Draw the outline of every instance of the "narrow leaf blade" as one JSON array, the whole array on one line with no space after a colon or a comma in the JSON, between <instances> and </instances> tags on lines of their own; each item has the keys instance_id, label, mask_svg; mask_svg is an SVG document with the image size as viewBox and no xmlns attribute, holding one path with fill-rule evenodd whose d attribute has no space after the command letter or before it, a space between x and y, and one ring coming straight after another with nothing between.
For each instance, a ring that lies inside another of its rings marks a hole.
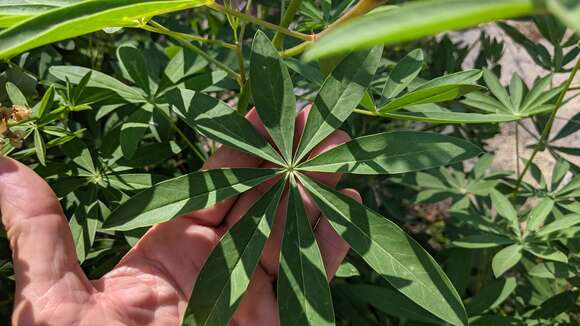
<instances>
[{"instance_id":1,"label":"narrow leaf blade","mask_svg":"<svg viewBox=\"0 0 580 326\"><path fill-rule=\"evenodd\" d=\"M454 325L467 325L467 317L460 298L450 281L434 260L426 251L395 224L350 198L326 186L317 183L305 177L300 177L302 183L313 197L315 203L334 228L365 261L394 287L423 308L438 317Z\"/></svg>"},{"instance_id":2,"label":"narrow leaf blade","mask_svg":"<svg viewBox=\"0 0 580 326\"><path fill-rule=\"evenodd\" d=\"M434 133L406 131L388 132L358 138L327 151L300 165L299 169L306 171L331 172L340 172L360 174L391 174L422 170L458 162L471 158L482 152L480 148L464 140Z\"/></svg>"},{"instance_id":3,"label":"narrow leaf blade","mask_svg":"<svg viewBox=\"0 0 580 326\"><path fill-rule=\"evenodd\" d=\"M332 72L326 79L318 94L310 111L298 148L295 161L299 161L312 149L341 125L361 101L365 90L370 83L377 69L382 52L382 47L376 47L368 51L362 51L353 53L346 57Z\"/></svg>"},{"instance_id":4,"label":"narrow leaf blade","mask_svg":"<svg viewBox=\"0 0 580 326\"><path fill-rule=\"evenodd\" d=\"M192 128L221 143L243 151L278 164L283 164L283 160L277 152L266 141L260 134L241 114L224 103L214 98L199 92L183 89L174 89L166 94L166 99L172 106L173 111L187 124Z\"/></svg>"},{"instance_id":5,"label":"narrow leaf blade","mask_svg":"<svg viewBox=\"0 0 580 326\"><path fill-rule=\"evenodd\" d=\"M225 199L244 192L276 175L277 171L272 169L255 169L231 168L196 172L162 182L136 195L114 210L103 225L104 229L125 231L164 222L181 215L199 209L210 207Z\"/></svg>"},{"instance_id":6,"label":"narrow leaf blade","mask_svg":"<svg viewBox=\"0 0 580 326\"><path fill-rule=\"evenodd\" d=\"M277 50L272 43L263 32L258 31L255 35L251 50L250 65L250 75L251 81L250 85L257 112L273 140L286 160L290 161L292 154L292 148L294 136L294 128L296 112L296 105L291 78L284 62L279 55Z\"/></svg>"},{"instance_id":7,"label":"narrow leaf blade","mask_svg":"<svg viewBox=\"0 0 580 326\"><path fill-rule=\"evenodd\" d=\"M330 291L321 254L312 230L301 196L295 183L293 182L290 189L285 231L282 244L279 273L277 285L278 307L281 325L334 325L334 313Z\"/></svg>"},{"instance_id":8,"label":"narrow leaf blade","mask_svg":"<svg viewBox=\"0 0 580 326\"><path fill-rule=\"evenodd\" d=\"M246 213L222 238L207 260L198 276L186 310L182 325L203 325L210 326L227 325L240 303L258 263L265 244L269 236L284 187L284 180L280 180L259 200Z\"/></svg>"}]
</instances>

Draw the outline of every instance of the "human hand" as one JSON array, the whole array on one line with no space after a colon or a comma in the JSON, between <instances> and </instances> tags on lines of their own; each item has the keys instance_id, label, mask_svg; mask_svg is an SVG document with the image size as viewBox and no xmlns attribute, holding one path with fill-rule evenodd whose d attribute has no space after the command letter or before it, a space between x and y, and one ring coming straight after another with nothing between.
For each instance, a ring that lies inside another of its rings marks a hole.
<instances>
[{"instance_id":1,"label":"human hand","mask_svg":"<svg viewBox=\"0 0 580 326\"><path fill-rule=\"evenodd\" d=\"M27 167L9 158L0 157L0 206L2 218L12 248L16 283L16 292L13 325L179 325L197 276L209 254L224 233L235 224L273 183L265 183L237 197L226 200L211 208L200 210L151 228L113 270L99 280L89 281L78 264L70 229L57 198L44 180ZM274 289L277 276L280 247L288 195L284 193L273 230L247 292L231 323L235 325L278 325L277 303ZM300 188L310 222L317 227L314 231L329 278L334 274L348 250L347 244L337 235L328 222L323 218L310 197ZM212 169L226 167L269 167L272 163L266 163L255 157L223 146L204 164L203 169ZM310 155L316 155L349 140L349 136L340 130L335 132L313 149ZM340 174L308 173L312 178L334 187L340 179ZM302 133L309 109L305 109L297 116L295 138ZM266 131L253 109L246 117L266 138ZM342 192L360 201L357 191L347 189Z\"/></svg>"}]
</instances>

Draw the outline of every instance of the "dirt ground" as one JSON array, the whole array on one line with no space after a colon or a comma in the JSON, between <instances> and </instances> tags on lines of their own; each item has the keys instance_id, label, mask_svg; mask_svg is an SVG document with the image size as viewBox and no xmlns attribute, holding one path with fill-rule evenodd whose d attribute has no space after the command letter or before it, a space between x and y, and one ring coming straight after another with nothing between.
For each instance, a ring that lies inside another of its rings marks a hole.
<instances>
[{"instance_id":1,"label":"dirt ground","mask_svg":"<svg viewBox=\"0 0 580 326\"><path fill-rule=\"evenodd\" d=\"M452 39L464 41L468 44L473 44L479 37L482 28L490 35L505 42L504 49L504 56L500 62L502 66L502 84L507 85L513 73L519 74L529 87L537 77L546 75L548 72L535 64L524 48L515 43L494 24L487 24L478 29L454 34ZM488 142L486 150L496 152L496 157L493 168L516 171L516 136L515 123L506 123L501 126L501 132ZM552 135L556 134L572 117L580 111L580 95L560 109L552 129ZM531 155L532 149L526 149L527 146L535 144L537 135L532 135L519 126L519 139L520 157L527 158ZM555 160L548 152L539 152L534 161L549 179ZM534 40L543 43L550 49L549 44L543 40L533 25L520 23L518 29ZM578 132L554 143L558 146L580 147L580 133ZM464 68L471 68L477 54L477 46L470 53L463 64ZM553 81L558 84L566 80L569 74L556 74ZM580 166L580 156L566 156L571 161ZM527 118L523 123L529 131L534 131ZM580 74L578 74L571 85L580 85ZM568 96L575 94L569 91ZM530 180L529 175L525 180ZM519 168L523 168L521 162Z\"/></svg>"}]
</instances>

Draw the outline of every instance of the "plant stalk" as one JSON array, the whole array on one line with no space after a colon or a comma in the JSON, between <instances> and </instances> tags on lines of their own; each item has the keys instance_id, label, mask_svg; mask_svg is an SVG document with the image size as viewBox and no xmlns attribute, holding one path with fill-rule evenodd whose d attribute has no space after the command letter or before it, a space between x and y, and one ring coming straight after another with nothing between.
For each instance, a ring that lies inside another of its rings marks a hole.
<instances>
[{"instance_id":1,"label":"plant stalk","mask_svg":"<svg viewBox=\"0 0 580 326\"><path fill-rule=\"evenodd\" d=\"M215 3L207 4L207 7L220 12L226 13L230 15L235 16L245 21L259 25L272 30L283 34L289 36L306 41L312 40L314 38L310 35L305 34L298 32L289 30L286 28L268 22L250 15L234 10L225 7L219 4Z\"/></svg>"},{"instance_id":2,"label":"plant stalk","mask_svg":"<svg viewBox=\"0 0 580 326\"><path fill-rule=\"evenodd\" d=\"M172 33L176 36L193 41L195 41L217 45L225 48L232 49L236 49L236 45L219 40L215 40L206 38L199 36L180 32L170 31ZM166 31L160 30L156 28L152 28L152 26L146 25L142 25L141 28L148 31L166 35L170 36ZM160 25L154 21L151 21L152 25L156 24ZM166 30L169 31L169 29Z\"/></svg>"},{"instance_id":3,"label":"plant stalk","mask_svg":"<svg viewBox=\"0 0 580 326\"><path fill-rule=\"evenodd\" d=\"M523 170L519 176L516 182L515 188L512 195L515 196L517 193L525 175L531 166L534 159L542 145L546 143L550 134L554 121L558 112L562 105L564 98L570 87L572 82L575 78L576 74L580 68L580 59L578 59L574 67L569 75L559 96L553 109L546 125L543 130L538 143L535 147Z\"/></svg>"}]
</instances>

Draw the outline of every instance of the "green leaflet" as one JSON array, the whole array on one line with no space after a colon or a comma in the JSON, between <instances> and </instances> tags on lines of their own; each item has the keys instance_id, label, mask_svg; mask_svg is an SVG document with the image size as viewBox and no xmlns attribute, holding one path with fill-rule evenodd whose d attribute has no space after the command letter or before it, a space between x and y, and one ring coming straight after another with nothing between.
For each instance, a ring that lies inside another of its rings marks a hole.
<instances>
[{"instance_id":1,"label":"green leaflet","mask_svg":"<svg viewBox=\"0 0 580 326\"><path fill-rule=\"evenodd\" d=\"M34 145L36 154L39 161L43 166L46 166L46 144L39 130L40 129L34 129Z\"/></svg>"},{"instance_id":2,"label":"green leaflet","mask_svg":"<svg viewBox=\"0 0 580 326\"><path fill-rule=\"evenodd\" d=\"M422 308L402 294L385 286L381 286L362 284L352 284L345 287L349 290L349 294L360 301L373 306L389 315L396 316L405 320L421 322L433 324L442 324L441 320Z\"/></svg>"},{"instance_id":3,"label":"green leaflet","mask_svg":"<svg viewBox=\"0 0 580 326\"><path fill-rule=\"evenodd\" d=\"M199 325L210 326L227 325L237 308L249 284L261 256L262 251L270 233L285 184L285 180L280 180L260 199L249 210L222 238L219 243L209 256L198 277L191 295L182 325Z\"/></svg>"},{"instance_id":4,"label":"green leaflet","mask_svg":"<svg viewBox=\"0 0 580 326\"><path fill-rule=\"evenodd\" d=\"M410 85L411 90L434 87L444 85L454 85L452 84L461 85L474 84L480 79L482 75L482 71L477 69L470 69L466 70L441 76L422 83L417 86Z\"/></svg>"},{"instance_id":5,"label":"green leaflet","mask_svg":"<svg viewBox=\"0 0 580 326\"><path fill-rule=\"evenodd\" d=\"M476 316L481 314L500 305L504 301L513 293L517 285L516 279L514 277L504 278L490 282L465 306L470 316Z\"/></svg>"},{"instance_id":6,"label":"green leaflet","mask_svg":"<svg viewBox=\"0 0 580 326\"><path fill-rule=\"evenodd\" d=\"M341 125L361 101L365 90L370 83L377 69L382 52L382 47L376 47L368 51L355 52L346 57L327 77L316 98L309 114L294 161L298 162L312 149Z\"/></svg>"},{"instance_id":7,"label":"green leaflet","mask_svg":"<svg viewBox=\"0 0 580 326\"><path fill-rule=\"evenodd\" d=\"M75 66L51 66L49 72L60 80L65 81L68 79L72 84L78 84L89 72L91 77L87 84L88 87L92 87L106 89L113 91L126 100L130 102L144 102L146 95L139 90L126 85L118 80L103 73L83 67Z\"/></svg>"},{"instance_id":8,"label":"green leaflet","mask_svg":"<svg viewBox=\"0 0 580 326\"><path fill-rule=\"evenodd\" d=\"M454 325L467 325L467 317L460 298L447 277L439 266L427 252L395 224L350 198L328 187L312 181L307 178L301 177L301 181L313 197L315 203L334 228L365 261L394 287L410 299L434 315Z\"/></svg>"},{"instance_id":9,"label":"green leaflet","mask_svg":"<svg viewBox=\"0 0 580 326\"><path fill-rule=\"evenodd\" d=\"M399 111L383 113L379 114L384 117L405 120L434 123L471 124L492 123L512 121L520 119L517 117L512 115L502 114L486 114L474 113L454 112L430 107L426 109L419 109L411 111Z\"/></svg>"},{"instance_id":10,"label":"green leaflet","mask_svg":"<svg viewBox=\"0 0 580 326\"><path fill-rule=\"evenodd\" d=\"M298 166L299 170L323 172L340 172L360 174L387 174L402 173L421 170L454 163L471 158L482 152L480 148L462 139L426 132L402 131L398 132L387 132L361 137L344 144L340 145L309 160Z\"/></svg>"},{"instance_id":11,"label":"green leaflet","mask_svg":"<svg viewBox=\"0 0 580 326\"><path fill-rule=\"evenodd\" d=\"M5 28L20 23L29 18L47 11L79 2L84 0L30 0L26 1L20 0L5 0L0 2L0 28Z\"/></svg>"},{"instance_id":12,"label":"green leaflet","mask_svg":"<svg viewBox=\"0 0 580 326\"><path fill-rule=\"evenodd\" d=\"M305 60L311 60L331 56L344 52L370 47L379 44L392 44L412 40L450 30L474 26L484 22L532 14L536 8L534 0L489 0L485 1L473 0L431 0L406 3L394 9L363 16L348 22L328 33L315 42L305 54Z\"/></svg>"},{"instance_id":13,"label":"green leaflet","mask_svg":"<svg viewBox=\"0 0 580 326\"><path fill-rule=\"evenodd\" d=\"M275 150L241 114L224 103L216 99L202 93L184 89L173 89L166 94L166 98L169 104L171 104L174 112L187 124L192 128L224 144L278 164L283 165L283 160Z\"/></svg>"},{"instance_id":14,"label":"green leaflet","mask_svg":"<svg viewBox=\"0 0 580 326\"><path fill-rule=\"evenodd\" d=\"M134 155L146 131L149 129L154 107L149 104L147 104L142 107L137 108L125 121L122 126L120 136L120 142L122 151L125 157L130 158Z\"/></svg>"},{"instance_id":15,"label":"green leaflet","mask_svg":"<svg viewBox=\"0 0 580 326\"><path fill-rule=\"evenodd\" d=\"M271 42L263 32L257 31L253 40L250 59L250 77L251 81L250 85L256 109L265 127L280 151L287 162L291 161L296 111L296 104L294 94L292 81L285 64L279 55L277 50Z\"/></svg>"},{"instance_id":16,"label":"green leaflet","mask_svg":"<svg viewBox=\"0 0 580 326\"><path fill-rule=\"evenodd\" d=\"M505 195L494 189L490 193L490 197L492 202L492 206L496 209L497 213L508 221L509 226L515 235L520 236L520 228L519 223L518 214L516 210Z\"/></svg>"},{"instance_id":17,"label":"green leaflet","mask_svg":"<svg viewBox=\"0 0 580 326\"><path fill-rule=\"evenodd\" d=\"M526 251L542 259L559 262L564 263L568 263L568 259L566 255L562 252L550 246L537 244L527 244L524 248Z\"/></svg>"},{"instance_id":18,"label":"green leaflet","mask_svg":"<svg viewBox=\"0 0 580 326\"><path fill-rule=\"evenodd\" d=\"M538 231L533 233L533 236L537 238L546 237L553 233L569 228L579 223L580 223L580 215L576 214L571 214L557 219L549 224L545 226Z\"/></svg>"},{"instance_id":19,"label":"green leaflet","mask_svg":"<svg viewBox=\"0 0 580 326\"><path fill-rule=\"evenodd\" d=\"M382 91L382 96L386 99L390 99L399 95L403 90L409 86L412 81L416 78L422 69L424 58L423 51L420 49L415 49L402 58L388 75L387 80Z\"/></svg>"},{"instance_id":20,"label":"green leaflet","mask_svg":"<svg viewBox=\"0 0 580 326\"><path fill-rule=\"evenodd\" d=\"M255 169L233 168L202 171L192 173L162 182L146 190L139 193L114 210L104 224L104 229L125 231L164 222L183 214L196 210L212 206L225 199L244 192L276 175L277 171L273 169Z\"/></svg>"},{"instance_id":21,"label":"green leaflet","mask_svg":"<svg viewBox=\"0 0 580 326\"><path fill-rule=\"evenodd\" d=\"M477 234L479 235L474 235L462 237L458 240L452 242L454 246L471 249L491 248L503 245L510 244L514 243L514 241L508 238L501 236L490 234Z\"/></svg>"},{"instance_id":22,"label":"green leaflet","mask_svg":"<svg viewBox=\"0 0 580 326\"><path fill-rule=\"evenodd\" d=\"M5 59L40 46L81 35L94 32L109 27L138 27L143 19L147 19L153 16L203 5L212 2L201 0L88 0L45 12L24 21L0 32L0 58Z\"/></svg>"},{"instance_id":23,"label":"green leaflet","mask_svg":"<svg viewBox=\"0 0 580 326\"><path fill-rule=\"evenodd\" d=\"M554 206L554 202L550 197L546 197L535 207L530 211L527 218L526 229L526 233L536 231L544 222L552 210Z\"/></svg>"},{"instance_id":24,"label":"green leaflet","mask_svg":"<svg viewBox=\"0 0 580 326\"><path fill-rule=\"evenodd\" d=\"M280 263L277 285L278 308L281 325L287 326L292 325L300 326L305 325L334 325L334 313L331 296L323 260L309 221L302 198L294 181L292 181L290 189L284 236L282 244Z\"/></svg>"},{"instance_id":25,"label":"green leaflet","mask_svg":"<svg viewBox=\"0 0 580 326\"><path fill-rule=\"evenodd\" d=\"M571 278L575 276L575 274L572 267L567 264L558 262L545 262L534 266L529 270L529 274L535 277L552 279L561 278Z\"/></svg>"},{"instance_id":26,"label":"green leaflet","mask_svg":"<svg viewBox=\"0 0 580 326\"><path fill-rule=\"evenodd\" d=\"M140 50L132 46L126 45L118 47L117 51L117 55L120 61L122 67L133 81L140 89L144 90L146 94L150 96L152 93L151 84L149 76L149 70L145 60L145 58Z\"/></svg>"},{"instance_id":27,"label":"green leaflet","mask_svg":"<svg viewBox=\"0 0 580 326\"><path fill-rule=\"evenodd\" d=\"M492 266L493 272L496 277L499 277L507 271L518 263L522 257L522 244L514 244L500 250L492 259Z\"/></svg>"},{"instance_id":28,"label":"green leaflet","mask_svg":"<svg viewBox=\"0 0 580 326\"><path fill-rule=\"evenodd\" d=\"M449 101L469 93L484 89L484 88L478 85L468 84L463 85L459 84L460 85L442 85L425 88L421 87L421 88L410 92L395 99L378 109L379 113L391 112L405 107L429 103L435 103Z\"/></svg>"}]
</instances>

